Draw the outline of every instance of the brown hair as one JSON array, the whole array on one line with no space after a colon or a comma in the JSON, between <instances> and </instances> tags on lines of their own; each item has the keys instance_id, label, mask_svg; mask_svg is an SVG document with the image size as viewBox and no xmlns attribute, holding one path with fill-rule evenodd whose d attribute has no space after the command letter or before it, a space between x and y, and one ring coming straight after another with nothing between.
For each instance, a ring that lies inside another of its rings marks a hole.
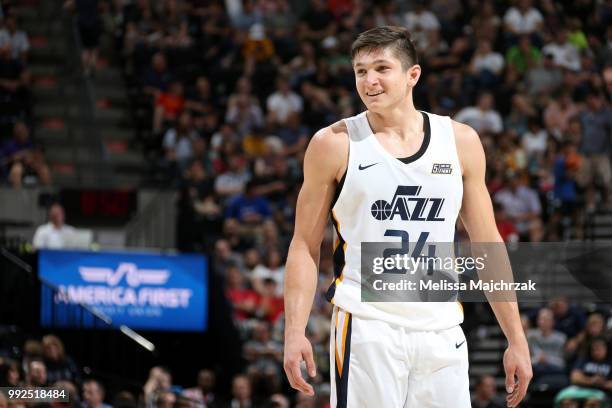
<instances>
[{"instance_id":1,"label":"brown hair","mask_svg":"<svg viewBox=\"0 0 612 408\"><path fill-rule=\"evenodd\" d=\"M403 27L393 26L381 26L366 31L360 34L351 46L351 59L354 59L357 54L361 51L370 51L380 49L391 49L402 64L402 68L406 70L415 64L418 64L418 59L415 47L410 37L409 31Z\"/></svg>"}]
</instances>

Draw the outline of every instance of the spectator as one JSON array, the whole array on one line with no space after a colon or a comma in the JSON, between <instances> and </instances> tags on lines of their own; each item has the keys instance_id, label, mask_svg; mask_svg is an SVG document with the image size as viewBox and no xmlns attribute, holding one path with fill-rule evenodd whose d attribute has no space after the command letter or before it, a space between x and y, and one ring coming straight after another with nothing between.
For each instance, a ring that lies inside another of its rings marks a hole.
<instances>
[{"instance_id":1,"label":"spectator","mask_svg":"<svg viewBox=\"0 0 612 408\"><path fill-rule=\"evenodd\" d=\"M60 204L56 203L49 208L48 216L49 222L38 227L33 238L33 246L38 249L60 249L65 247L67 239L74 234L75 230L73 227L65 224L65 213L63 208Z\"/></svg>"},{"instance_id":2,"label":"spectator","mask_svg":"<svg viewBox=\"0 0 612 408\"><path fill-rule=\"evenodd\" d=\"M174 80L169 86L168 92L160 92L156 100L155 104L153 120L153 132L160 132L163 126L171 125L176 121L178 116L183 110L185 105L184 90L182 83Z\"/></svg>"},{"instance_id":3,"label":"spectator","mask_svg":"<svg viewBox=\"0 0 612 408\"><path fill-rule=\"evenodd\" d=\"M165 160L173 166L178 166L178 170L184 170L187 166L193 155L193 145L200 136L194 128L191 114L187 111L183 111L179 116L176 125L165 132L163 139L163 146L165 153Z\"/></svg>"},{"instance_id":4,"label":"spectator","mask_svg":"<svg viewBox=\"0 0 612 408\"><path fill-rule=\"evenodd\" d=\"M2 363L0 363L0 387L18 387L21 383L21 374L19 369L19 365L16 361L9 359L3 359Z\"/></svg>"},{"instance_id":5,"label":"spectator","mask_svg":"<svg viewBox=\"0 0 612 408\"><path fill-rule=\"evenodd\" d=\"M93 379L89 379L84 381L82 388L83 392L82 401L82 408L113 408L109 405L104 403L105 394L105 390L103 386L99 381Z\"/></svg>"},{"instance_id":6,"label":"spectator","mask_svg":"<svg viewBox=\"0 0 612 408\"><path fill-rule=\"evenodd\" d=\"M278 294L282 295L285 269L282 260L280 252L276 249L272 248L267 254L265 258L265 265L259 265L254 269L252 277L252 284L254 289L260 294L264 294L266 291L264 287L264 280L269 278L275 280L278 286Z\"/></svg>"},{"instance_id":7,"label":"spectator","mask_svg":"<svg viewBox=\"0 0 612 408\"><path fill-rule=\"evenodd\" d=\"M177 397L172 391L163 390L158 393L156 399L155 408L174 408L177 402Z\"/></svg>"},{"instance_id":8,"label":"spectator","mask_svg":"<svg viewBox=\"0 0 612 408\"><path fill-rule=\"evenodd\" d=\"M251 225L258 225L262 223L262 221L271 216L271 210L267 199L258 194L252 181L246 184L245 193L234 198L229 202L225 213L225 217L234 218L244 224Z\"/></svg>"},{"instance_id":9,"label":"spectator","mask_svg":"<svg viewBox=\"0 0 612 408\"><path fill-rule=\"evenodd\" d=\"M553 41L543 47L542 51L544 55L551 55L554 63L556 66L570 70L577 71L581 69L580 55L577 47L569 41L567 29L563 28L559 28L553 37Z\"/></svg>"},{"instance_id":10,"label":"spectator","mask_svg":"<svg viewBox=\"0 0 612 408\"><path fill-rule=\"evenodd\" d=\"M51 185L51 176L49 168L45 161L42 151L31 141L28 127L23 121L17 121L14 126L13 131L13 139L5 143L0 152L0 158L4 172L8 172L8 180L14 188L20 188L24 181L24 177L34 174L38 177L39 182L44 185Z\"/></svg>"},{"instance_id":11,"label":"spectator","mask_svg":"<svg viewBox=\"0 0 612 408\"><path fill-rule=\"evenodd\" d=\"M424 51L428 46L428 39L432 32L438 31L440 28L440 24L435 14L430 11L427 2L423 0L417 0L414 4L414 9L406 13L404 17L404 25L411 33L411 37L419 49Z\"/></svg>"},{"instance_id":12,"label":"spectator","mask_svg":"<svg viewBox=\"0 0 612 408\"><path fill-rule=\"evenodd\" d=\"M541 54L538 48L533 46L529 37L525 35L521 35L518 40L518 44L508 49L506 53L506 63L508 67L516 71L520 75L524 74L529 69L537 66L541 58Z\"/></svg>"},{"instance_id":13,"label":"spectator","mask_svg":"<svg viewBox=\"0 0 612 408\"><path fill-rule=\"evenodd\" d=\"M214 371L207 369L203 369L198 372L197 379L197 383L196 387L184 390L182 395L192 400L196 401L204 407L207 408L220 408L226 406L223 400L219 398L215 391L216 383L216 377Z\"/></svg>"},{"instance_id":14,"label":"spectator","mask_svg":"<svg viewBox=\"0 0 612 408\"><path fill-rule=\"evenodd\" d=\"M259 295L254 291L246 286L244 277L242 272L237 265L231 265L226 270L227 279L226 280L226 296L231 303L234 310L233 317L236 322L240 322L252 317L254 317L259 301Z\"/></svg>"},{"instance_id":15,"label":"spectator","mask_svg":"<svg viewBox=\"0 0 612 408\"><path fill-rule=\"evenodd\" d=\"M242 269L243 260L239 253L233 252L227 240L223 239L218 239L215 244L215 248L213 258L213 262L215 271L221 276L225 275L227 269L232 266L237 266Z\"/></svg>"},{"instance_id":16,"label":"spectator","mask_svg":"<svg viewBox=\"0 0 612 408\"><path fill-rule=\"evenodd\" d=\"M475 408L502 408L506 406L505 402L497 394L495 379L489 375L484 375L479 378L475 388L474 396L472 399L472 406Z\"/></svg>"},{"instance_id":17,"label":"spectator","mask_svg":"<svg viewBox=\"0 0 612 408\"><path fill-rule=\"evenodd\" d=\"M26 386L33 387L44 387L48 385L47 372L46 366L43 360L39 358L34 358L27 361L26 380Z\"/></svg>"},{"instance_id":18,"label":"spectator","mask_svg":"<svg viewBox=\"0 0 612 408\"><path fill-rule=\"evenodd\" d=\"M282 295L283 288L279 287L277 281L271 278L264 278L262 282L262 291L258 306L257 313L258 317L272 324L276 324L284 311L284 301Z\"/></svg>"},{"instance_id":19,"label":"spectator","mask_svg":"<svg viewBox=\"0 0 612 408\"><path fill-rule=\"evenodd\" d=\"M0 390L0 408L7 408L9 407L8 403L8 399L6 395L2 392Z\"/></svg>"},{"instance_id":20,"label":"spectator","mask_svg":"<svg viewBox=\"0 0 612 408\"><path fill-rule=\"evenodd\" d=\"M575 365L571 373L571 382L576 385L601 389L607 392L612 391L612 363L608 354L608 345L604 338L596 338L591 343L589 349L589 353L587 357L579 360Z\"/></svg>"},{"instance_id":21,"label":"spectator","mask_svg":"<svg viewBox=\"0 0 612 408\"><path fill-rule=\"evenodd\" d=\"M484 39L480 39L477 44L477 46L472 58L469 69L471 74L475 76L480 87L490 88L496 85L500 80L503 68L505 63L504 58L500 53L494 51L491 41Z\"/></svg>"},{"instance_id":22,"label":"spectator","mask_svg":"<svg viewBox=\"0 0 612 408\"><path fill-rule=\"evenodd\" d=\"M151 62L151 66L145 70L143 82L144 87L143 89L146 94L156 97L162 92L166 91L174 78L167 68L167 61L165 56L162 52L158 52L153 55Z\"/></svg>"},{"instance_id":23,"label":"spectator","mask_svg":"<svg viewBox=\"0 0 612 408\"><path fill-rule=\"evenodd\" d=\"M504 26L504 30L513 37L521 35L529 35L534 34L540 31L543 25L544 20L542 15L536 8L532 7L532 3L531 0L518 0L517 5L509 8L506 12L503 18Z\"/></svg>"},{"instance_id":24,"label":"spectator","mask_svg":"<svg viewBox=\"0 0 612 408\"><path fill-rule=\"evenodd\" d=\"M560 69L553 64L553 54L545 53L543 58L533 63L533 65L527 68L525 81L529 94L534 97L543 97L550 94L561 86L563 81L563 75Z\"/></svg>"},{"instance_id":25,"label":"spectator","mask_svg":"<svg viewBox=\"0 0 612 408\"><path fill-rule=\"evenodd\" d=\"M150 370L148 379L143 387L144 399L145 403L148 407L153 406L156 401L158 396L163 392L171 390L172 378L170 371L164 367L156 366Z\"/></svg>"},{"instance_id":26,"label":"spectator","mask_svg":"<svg viewBox=\"0 0 612 408\"><path fill-rule=\"evenodd\" d=\"M519 237L518 232L514 224L507 216L500 203L494 202L493 205L495 218L498 230L504 242L519 242Z\"/></svg>"},{"instance_id":27,"label":"spectator","mask_svg":"<svg viewBox=\"0 0 612 408\"><path fill-rule=\"evenodd\" d=\"M77 15L77 21L82 47L81 59L82 65L85 75L90 75L95 71L97 62L97 56L99 43L99 39L101 32L101 22L98 7L99 7L98 0L66 0L64 7L74 10Z\"/></svg>"},{"instance_id":28,"label":"spectator","mask_svg":"<svg viewBox=\"0 0 612 408\"><path fill-rule=\"evenodd\" d=\"M493 94L484 91L478 98L476 106L467 107L458 112L454 118L456 121L464 123L472 127L479 133L489 132L498 133L503 130L503 124L500 114L494 108L494 103Z\"/></svg>"},{"instance_id":29,"label":"spectator","mask_svg":"<svg viewBox=\"0 0 612 408\"><path fill-rule=\"evenodd\" d=\"M535 117L528 118L528 131L523 134L521 143L529 161L541 157L544 153L547 147L547 143L548 135L545 129L542 128L539 118Z\"/></svg>"},{"instance_id":30,"label":"spectator","mask_svg":"<svg viewBox=\"0 0 612 408\"><path fill-rule=\"evenodd\" d=\"M217 194L224 198L228 198L242 193L251 177L246 167L246 160L241 156L237 155L230 158L230 167L228 171L220 175L216 179L214 188Z\"/></svg>"},{"instance_id":31,"label":"spectator","mask_svg":"<svg viewBox=\"0 0 612 408\"><path fill-rule=\"evenodd\" d=\"M546 384L560 388L565 385L564 373L565 363L563 356L563 348L567 337L562 333L554 330L554 317L552 311L547 308L543 308L538 312L537 321L537 328L530 331L527 335L532 360L535 383Z\"/></svg>"},{"instance_id":32,"label":"spectator","mask_svg":"<svg viewBox=\"0 0 612 408\"><path fill-rule=\"evenodd\" d=\"M319 41L328 36L333 34L336 29L335 19L329 8L328 3L323 0L310 0L310 6L305 13L300 19L300 23L298 27L298 37L304 40L312 40Z\"/></svg>"},{"instance_id":33,"label":"spectator","mask_svg":"<svg viewBox=\"0 0 612 408\"><path fill-rule=\"evenodd\" d=\"M291 113L298 113L302 112L303 106L302 97L291 90L287 79L282 77L277 79L276 84L277 90L267 98L268 119L269 123L276 125L282 125L286 123Z\"/></svg>"},{"instance_id":34,"label":"spectator","mask_svg":"<svg viewBox=\"0 0 612 408\"><path fill-rule=\"evenodd\" d=\"M584 329L577 333L574 337L570 338L566 344L565 349L570 359L577 357L582 358L586 357L589 353L589 347L594 339L604 337L606 326L605 318L599 313L594 313L588 316Z\"/></svg>"},{"instance_id":35,"label":"spectator","mask_svg":"<svg viewBox=\"0 0 612 408\"><path fill-rule=\"evenodd\" d=\"M230 402L230 408L249 408L253 407L251 399L251 383L248 377L244 375L238 375L233 379L232 386L232 398Z\"/></svg>"},{"instance_id":36,"label":"spectator","mask_svg":"<svg viewBox=\"0 0 612 408\"><path fill-rule=\"evenodd\" d=\"M567 131L570 119L579 113L579 106L573 101L570 93L566 89L558 92L553 93L553 97L544 111L543 119L547 129L556 139L560 139L563 134Z\"/></svg>"},{"instance_id":37,"label":"spectator","mask_svg":"<svg viewBox=\"0 0 612 408\"><path fill-rule=\"evenodd\" d=\"M595 184L601 188L603 195L603 201L605 205L609 204L610 184L612 181L612 173L610 163L610 157L612 142L610 136L612 129L612 111L604 100L602 94L598 91L593 91L587 97L587 107L580 115L580 121L582 129L582 137L579 150L583 157L583 164L580 169L578 177L582 186L587 187Z\"/></svg>"},{"instance_id":38,"label":"spectator","mask_svg":"<svg viewBox=\"0 0 612 408\"><path fill-rule=\"evenodd\" d=\"M244 136L260 128L264 125L264 118L259 104L254 101L254 99L244 94L238 94L235 98L231 99L231 102L228 107L225 119L227 123L234 125L240 135Z\"/></svg>"},{"instance_id":39,"label":"spectator","mask_svg":"<svg viewBox=\"0 0 612 408\"><path fill-rule=\"evenodd\" d=\"M55 335L47 335L42 338L42 340L44 355L44 359L47 369L48 383L54 383L61 380L67 380L73 382L80 382L79 369L71 358L65 354L63 342Z\"/></svg>"},{"instance_id":40,"label":"spectator","mask_svg":"<svg viewBox=\"0 0 612 408\"><path fill-rule=\"evenodd\" d=\"M566 297L560 296L550 301L549 308L553 311L555 323L555 330L562 332L570 339L579 334L584 327L586 320L585 314L581 308L569 304ZM568 340L568 345L570 341L572 341Z\"/></svg>"},{"instance_id":41,"label":"spectator","mask_svg":"<svg viewBox=\"0 0 612 408\"><path fill-rule=\"evenodd\" d=\"M12 15L8 15L4 21L5 28L0 29L0 48L4 46L7 42L10 44L11 52L11 58L20 60L23 64L27 63L28 53L30 46L27 34L25 31L19 29L17 25L17 18Z\"/></svg>"},{"instance_id":42,"label":"spectator","mask_svg":"<svg viewBox=\"0 0 612 408\"><path fill-rule=\"evenodd\" d=\"M518 177L514 176L506 178L505 185L494 197L494 200L501 204L503 209L515 224L519 233L523 236L527 236L531 242L538 242L542 239L543 233L543 227L540 217L542 209L537 193L529 187L522 185Z\"/></svg>"}]
</instances>

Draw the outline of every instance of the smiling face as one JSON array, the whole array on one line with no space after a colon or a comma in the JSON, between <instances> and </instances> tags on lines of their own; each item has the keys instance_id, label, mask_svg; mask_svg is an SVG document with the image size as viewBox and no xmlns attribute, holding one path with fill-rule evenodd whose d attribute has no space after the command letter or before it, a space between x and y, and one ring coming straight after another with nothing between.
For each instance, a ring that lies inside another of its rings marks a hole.
<instances>
[{"instance_id":1,"label":"smiling face","mask_svg":"<svg viewBox=\"0 0 612 408\"><path fill-rule=\"evenodd\" d=\"M362 50L355 55L353 62L357 91L368 110L378 113L385 112L402 105L411 94L411 90L416 84L419 78L421 70L419 65L413 65L407 68L402 66L402 62L389 47L380 49Z\"/></svg>"}]
</instances>

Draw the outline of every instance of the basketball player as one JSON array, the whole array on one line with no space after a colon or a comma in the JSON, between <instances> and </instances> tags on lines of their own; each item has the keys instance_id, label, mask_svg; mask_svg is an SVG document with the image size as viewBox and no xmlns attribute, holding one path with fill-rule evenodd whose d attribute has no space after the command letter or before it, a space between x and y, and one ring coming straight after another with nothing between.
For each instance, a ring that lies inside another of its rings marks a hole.
<instances>
[{"instance_id":1,"label":"basketball player","mask_svg":"<svg viewBox=\"0 0 612 408\"><path fill-rule=\"evenodd\" d=\"M315 375L313 352L305 331L316 288L320 246L330 210L338 238L334 255L336 278L327 294L334 307L330 345L332 407L425 407L462 408L470 406L467 348L464 335L459 325L463 320L463 310L457 302L360 302L360 242L397 242L403 236L417 237L424 232L428 232L428 242L453 242L456 218L460 215L472 242L503 242L496 227L489 194L485 185L485 157L478 134L470 127L438 115L417 111L413 104L412 91L422 73L408 31L398 27L378 27L359 34L351 50L357 90L368 111L318 130L309 144L304 161L304 182L298 198L295 231L287 259L285 283L285 310L286 316L284 365L291 387L312 396L313 388L302 376L299 365L304 361L310 377ZM521 324L516 302L491 302L492 308L508 341L503 360L505 370L508 407L516 407L525 395L532 374L528 346ZM402 194L429 198L428 205L438 205L432 217L422 218L391 216L377 205Z\"/></svg>"}]
</instances>

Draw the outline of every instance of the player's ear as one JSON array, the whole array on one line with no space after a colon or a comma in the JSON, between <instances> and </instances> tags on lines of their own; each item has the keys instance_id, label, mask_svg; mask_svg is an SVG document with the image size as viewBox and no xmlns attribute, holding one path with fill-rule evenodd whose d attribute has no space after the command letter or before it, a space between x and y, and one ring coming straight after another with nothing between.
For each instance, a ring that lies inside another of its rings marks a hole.
<instances>
[{"instance_id":1,"label":"player's ear","mask_svg":"<svg viewBox=\"0 0 612 408\"><path fill-rule=\"evenodd\" d=\"M421 69L420 65L416 64L414 64L408 69L406 73L408 78L408 85L412 87L414 87L417 83L420 77L421 73Z\"/></svg>"}]
</instances>

